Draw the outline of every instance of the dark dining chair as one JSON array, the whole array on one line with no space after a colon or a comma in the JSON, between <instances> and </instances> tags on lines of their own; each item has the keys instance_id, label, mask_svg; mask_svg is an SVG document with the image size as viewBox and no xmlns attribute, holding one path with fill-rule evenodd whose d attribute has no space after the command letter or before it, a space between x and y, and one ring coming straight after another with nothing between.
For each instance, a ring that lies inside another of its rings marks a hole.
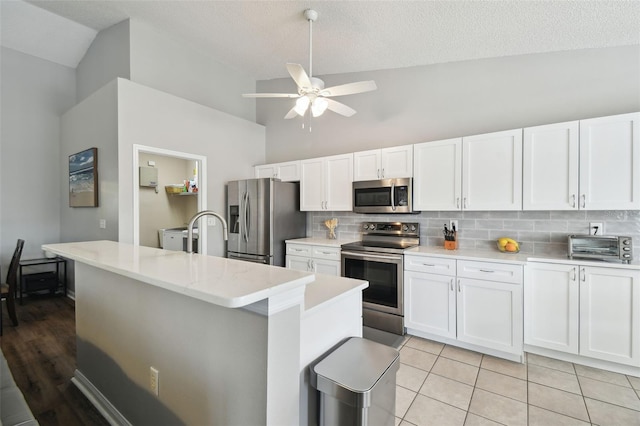
<instances>
[{"instance_id":1,"label":"dark dining chair","mask_svg":"<svg viewBox=\"0 0 640 426\"><path fill-rule=\"evenodd\" d=\"M2 283L0 286L0 336L2 335L2 300L6 300L7 310L13 326L17 326L18 322L15 307L15 294L18 284L18 268L25 240L19 239L18 238L16 247L12 258L10 264L6 279L6 283Z\"/></svg>"}]
</instances>

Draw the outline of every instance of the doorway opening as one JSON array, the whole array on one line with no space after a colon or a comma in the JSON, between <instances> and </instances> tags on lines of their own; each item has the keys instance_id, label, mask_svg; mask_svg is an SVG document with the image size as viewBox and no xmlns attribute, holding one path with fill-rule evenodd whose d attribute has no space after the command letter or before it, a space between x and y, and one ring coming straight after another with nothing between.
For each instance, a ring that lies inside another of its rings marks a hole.
<instances>
[{"instance_id":1,"label":"doorway opening","mask_svg":"<svg viewBox=\"0 0 640 426\"><path fill-rule=\"evenodd\" d=\"M207 203L206 196L206 157L199 155L140 145L133 145L133 208L134 212L133 225L133 244L151 247L179 250L183 247L183 240L179 237L181 229L186 229L189 219L198 211L206 210ZM200 254L206 254L206 226L199 226L194 246ZM157 172L156 182L146 176L154 176ZM177 191L180 185L188 189ZM166 186L175 188L166 190ZM141 172L144 178L141 182Z\"/></svg>"}]
</instances>

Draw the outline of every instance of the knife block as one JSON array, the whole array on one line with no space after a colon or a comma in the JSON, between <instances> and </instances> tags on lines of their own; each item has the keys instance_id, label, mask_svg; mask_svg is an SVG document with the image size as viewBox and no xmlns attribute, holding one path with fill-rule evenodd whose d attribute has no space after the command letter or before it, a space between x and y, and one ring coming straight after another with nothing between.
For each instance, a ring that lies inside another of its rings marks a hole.
<instances>
[{"instance_id":1,"label":"knife block","mask_svg":"<svg viewBox=\"0 0 640 426\"><path fill-rule=\"evenodd\" d=\"M452 241L445 240L444 243L444 248L447 250L456 250L458 247L457 232L455 232L454 235L454 240Z\"/></svg>"}]
</instances>

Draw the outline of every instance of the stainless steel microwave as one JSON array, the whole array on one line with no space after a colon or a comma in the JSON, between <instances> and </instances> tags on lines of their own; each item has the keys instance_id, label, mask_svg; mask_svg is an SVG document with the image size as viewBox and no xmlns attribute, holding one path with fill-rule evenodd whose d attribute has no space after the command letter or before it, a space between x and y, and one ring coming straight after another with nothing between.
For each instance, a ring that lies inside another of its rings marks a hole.
<instances>
[{"instance_id":1,"label":"stainless steel microwave","mask_svg":"<svg viewBox=\"0 0 640 426\"><path fill-rule=\"evenodd\" d=\"M618 260L628 263L633 259L633 246L631 237L621 236L609 236L579 235L568 235L568 254L569 258L577 258L601 260Z\"/></svg>"},{"instance_id":2,"label":"stainless steel microwave","mask_svg":"<svg viewBox=\"0 0 640 426\"><path fill-rule=\"evenodd\" d=\"M353 212L360 213L414 213L412 207L412 178L398 178L396 179L384 179L368 181L361 181L353 182Z\"/></svg>"}]
</instances>

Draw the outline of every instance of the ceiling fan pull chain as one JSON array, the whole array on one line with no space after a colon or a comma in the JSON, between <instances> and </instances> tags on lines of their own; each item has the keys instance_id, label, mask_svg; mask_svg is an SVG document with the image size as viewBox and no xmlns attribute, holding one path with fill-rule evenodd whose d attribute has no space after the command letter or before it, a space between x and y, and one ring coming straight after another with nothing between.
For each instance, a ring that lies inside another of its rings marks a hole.
<instances>
[{"instance_id":1,"label":"ceiling fan pull chain","mask_svg":"<svg viewBox=\"0 0 640 426\"><path fill-rule=\"evenodd\" d=\"M309 77L313 77L312 64L312 56L313 58L312 49L312 32L313 18L309 17L308 16L309 26L309 73Z\"/></svg>"}]
</instances>

